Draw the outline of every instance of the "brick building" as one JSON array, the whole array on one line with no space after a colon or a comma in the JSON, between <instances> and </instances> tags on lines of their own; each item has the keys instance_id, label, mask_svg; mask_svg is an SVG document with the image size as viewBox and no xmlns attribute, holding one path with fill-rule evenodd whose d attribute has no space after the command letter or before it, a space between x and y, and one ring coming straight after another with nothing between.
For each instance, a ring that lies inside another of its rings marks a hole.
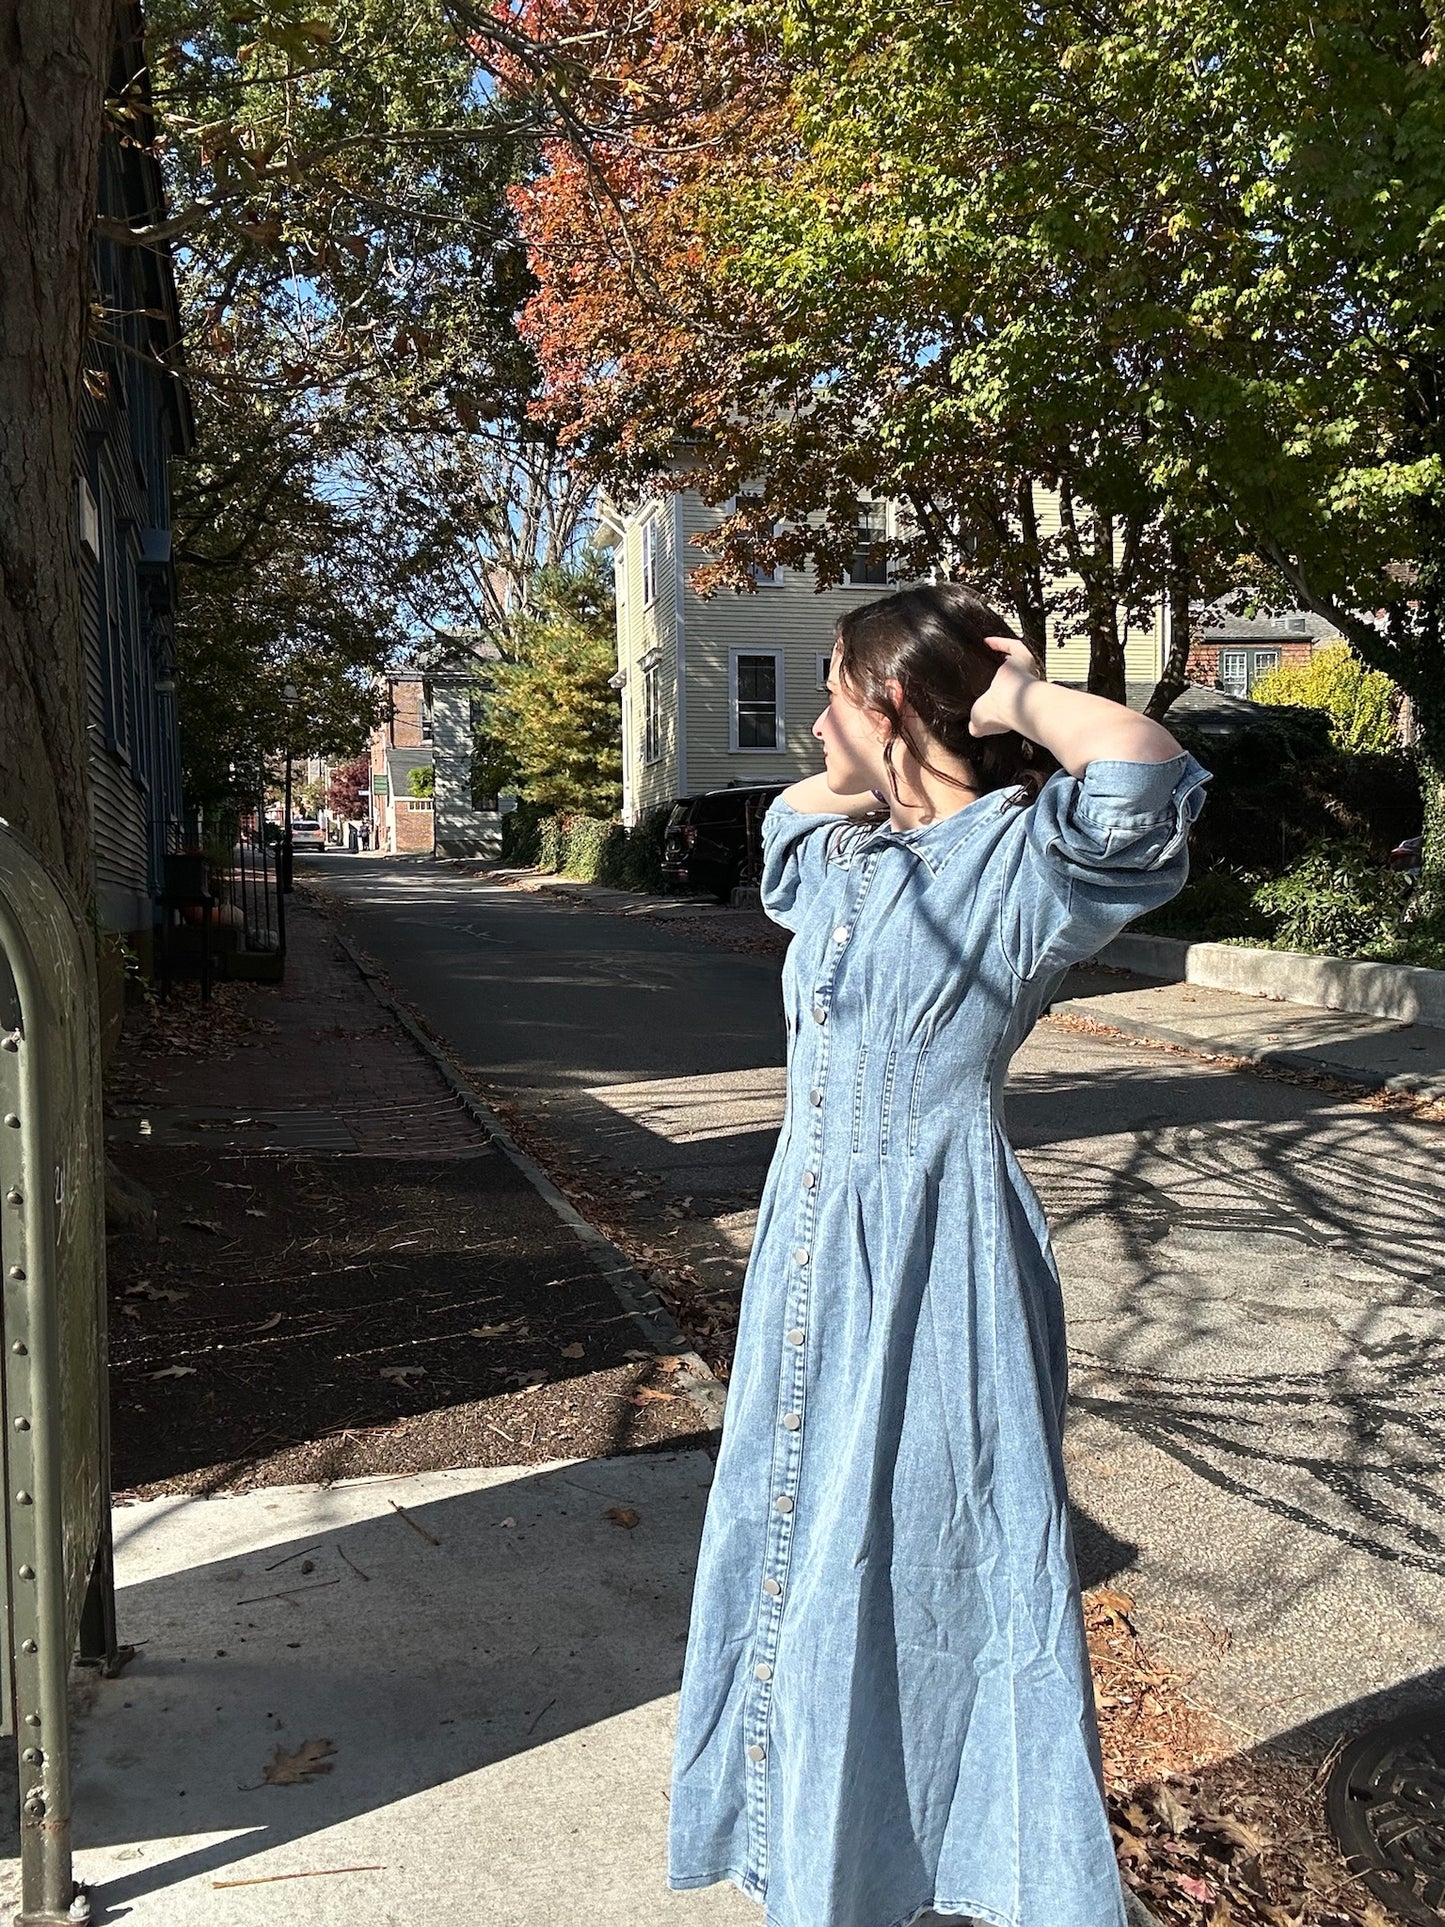
<instances>
[{"instance_id":1,"label":"brick building","mask_svg":"<svg viewBox=\"0 0 1445 1927\"><path fill-rule=\"evenodd\" d=\"M1285 664L1308 661L1316 646L1340 640L1337 629L1325 619L1308 612L1253 619L1227 614L1215 608L1207 611L1197 625L1188 665L1190 681L1239 697L1248 697L1260 675Z\"/></svg>"}]
</instances>

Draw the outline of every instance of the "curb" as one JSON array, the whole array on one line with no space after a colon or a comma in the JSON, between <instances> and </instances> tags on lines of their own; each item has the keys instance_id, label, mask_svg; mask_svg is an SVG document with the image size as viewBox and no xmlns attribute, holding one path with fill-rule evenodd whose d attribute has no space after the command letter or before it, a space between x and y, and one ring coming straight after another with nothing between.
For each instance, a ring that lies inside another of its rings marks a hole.
<instances>
[{"instance_id":1,"label":"curb","mask_svg":"<svg viewBox=\"0 0 1445 1927\"><path fill-rule=\"evenodd\" d=\"M389 988L375 963L346 936L333 930L335 939L379 1003L395 1017L421 1051L431 1060L459 1102L556 1215L572 1231L654 1351L678 1356L682 1362L675 1381L699 1412L711 1432L721 1430L727 1392L692 1346L659 1295L622 1251L578 1213L537 1162L520 1147L497 1115L426 1031L417 1015Z\"/></svg>"},{"instance_id":2,"label":"curb","mask_svg":"<svg viewBox=\"0 0 1445 1927\"><path fill-rule=\"evenodd\" d=\"M1243 1060L1297 1074L1323 1077L1367 1091L1385 1091L1428 1101L1445 1101L1445 1091L1439 1079L1406 1072L1390 1076L1365 1070L1355 1065L1337 1064L1316 1054L1283 1047L1252 1046L1241 1042L1226 1046L1207 1044L1195 1034L1149 1020L1131 1018L1112 1010L1106 1022L1091 1009L1090 999L1065 999L1054 1004L1048 1014L1070 1017L1085 1022L1092 1029L1177 1047L1204 1059L1222 1061Z\"/></svg>"}]
</instances>

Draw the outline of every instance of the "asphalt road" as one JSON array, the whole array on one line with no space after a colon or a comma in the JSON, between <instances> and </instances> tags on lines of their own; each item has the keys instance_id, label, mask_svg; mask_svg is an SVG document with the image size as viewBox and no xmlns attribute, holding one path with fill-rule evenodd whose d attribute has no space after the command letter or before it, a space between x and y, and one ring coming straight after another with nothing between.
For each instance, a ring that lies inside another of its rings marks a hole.
<instances>
[{"instance_id":1,"label":"asphalt road","mask_svg":"<svg viewBox=\"0 0 1445 1927\"><path fill-rule=\"evenodd\" d=\"M1403 1701L1445 1701L1439 1630L1445 1625L1445 1131L1356 1100L1044 1021L1013 1063L1009 1100L1010 1132L1049 1212L1069 1304L1074 1398L1068 1453L1086 1582L1109 1579L1135 1595L1145 1632L1193 1678L1192 1693L1239 1727L1241 1742L1278 1737L1321 1752L1333 1735ZM736 1286L781 1108L783 1041L775 962L703 946L658 923L611 915L413 863L366 858L309 865L355 935L475 1079L594 1166L650 1227L666 1222L678 1252L723 1288Z\"/></svg>"}]
</instances>

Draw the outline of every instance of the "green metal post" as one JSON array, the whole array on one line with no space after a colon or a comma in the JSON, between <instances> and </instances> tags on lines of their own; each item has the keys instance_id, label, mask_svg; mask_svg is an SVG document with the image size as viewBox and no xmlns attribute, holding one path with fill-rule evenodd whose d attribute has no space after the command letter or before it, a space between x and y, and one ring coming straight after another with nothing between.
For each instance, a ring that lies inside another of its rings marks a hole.
<instances>
[{"instance_id":1,"label":"green metal post","mask_svg":"<svg viewBox=\"0 0 1445 1927\"><path fill-rule=\"evenodd\" d=\"M10 1691L7 1711L19 1750L22 1904L16 1927L50 1927L89 1918L89 1905L72 1875L68 1676L88 1598L113 1644L113 1604L95 1601L95 1589L110 1587L104 1314L103 1175L94 966L84 926L66 895L26 843L0 821L0 967L13 985L18 1021L0 1037L0 1305L3 1309L3 1432L5 1586L1 1590Z\"/></svg>"}]
</instances>

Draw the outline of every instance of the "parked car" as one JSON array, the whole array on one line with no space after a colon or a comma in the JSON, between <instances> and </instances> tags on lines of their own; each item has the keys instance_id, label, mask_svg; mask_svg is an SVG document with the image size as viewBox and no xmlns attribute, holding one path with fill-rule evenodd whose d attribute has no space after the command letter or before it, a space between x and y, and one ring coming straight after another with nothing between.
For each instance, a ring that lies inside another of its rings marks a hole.
<instances>
[{"instance_id":1,"label":"parked car","mask_svg":"<svg viewBox=\"0 0 1445 1927\"><path fill-rule=\"evenodd\" d=\"M327 847L325 835L318 820L293 817L291 825L291 844L293 852L312 851L324 852Z\"/></svg>"},{"instance_id":2,"label":"parked car","mask_svg":"<svg viewBox=\"0 0 1445 1927\"><path fill-rule=\"evenodd\" d=\"M662 871L665 881L680 888L711 893L725 903L738 883L757 881L761 871L761 824L767 809L786 784L735 786L676 801L664 832Z\"/></svg>"}]
</instances>

